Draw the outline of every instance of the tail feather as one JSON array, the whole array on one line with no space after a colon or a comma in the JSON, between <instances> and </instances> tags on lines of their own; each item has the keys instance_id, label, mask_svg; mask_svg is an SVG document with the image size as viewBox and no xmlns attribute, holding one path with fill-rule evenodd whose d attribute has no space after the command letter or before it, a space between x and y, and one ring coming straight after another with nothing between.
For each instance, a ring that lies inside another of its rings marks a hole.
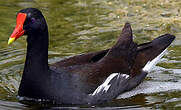
<instances>
[{"instance_id":1,"label":"tail feather","mask_svg":"<svg viewBox=\"0 0 181 110\"><path fill-rule=\"evenodd\" d=\"M137 54L133 67L131 71L131 76L135 76L141 73L142 70L148 71L149 72L153 66L157 64L159 60L164 54L166 50L164 49L168 48L168 47L172 42L175 38L175 36L169 34L165 34L165 35L160 36L155 39L152 41L148 43L143 43L145 44L138 45L137 50L138 53Z\"/></svg>"},{"instance_id":2,"label":"tail feather","mask_svg":"<svg viewBox=\"0 0 181 110\"><path fill-rule=\"evenodd\" d=\"M112 70L113 71L108 73L117 72L126 73L130 73L130 69L134 63L135 57L136 59L137 51L137 44L133 42L133 38L131 26L129 23L126 23L122 30L122 32L115 45L110 49L109 50L106 54L99 62L99 63L104 64L102 68L111 68Z\"/></svg>"}]
</instances>

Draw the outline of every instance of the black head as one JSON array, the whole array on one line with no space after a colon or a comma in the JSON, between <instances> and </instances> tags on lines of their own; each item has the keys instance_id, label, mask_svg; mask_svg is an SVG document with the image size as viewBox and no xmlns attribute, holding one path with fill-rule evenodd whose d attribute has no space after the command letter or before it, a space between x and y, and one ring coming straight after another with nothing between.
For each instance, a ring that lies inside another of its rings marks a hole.
<instances>
[{"instance_id":1,"label":"black head","mask_svg":"<svg viewBox=\"0 0 181 110\"><path fill-rule=\"evenodd\" d=\"M8 40L8 44L12 43L14 41L20 37L20 36L25 35L35 35L44 33L48 30L46 22L43 15L42 14L38 9L34 8L25 8L27 9L20 10L17 14L17 22L16 27L14 31L10 37L9 42Z\"/></svg>"},{"instance_id":2,"label":"black head","mask_svg":"<svg viewBox=\"0 0 181 110\"><path fill-rule=\"evenodd\" d=\"M36 32L43 32L47 27L46 22L43 15L42 14L38 9L34 8L28 8L21 10L17 13L26 13L27 17L26 15L26 19L23 26L23 30L25 30L25 31L24 35L33 34L37 33L36 34L38 33Z\"/></svg>"}]
</instances>

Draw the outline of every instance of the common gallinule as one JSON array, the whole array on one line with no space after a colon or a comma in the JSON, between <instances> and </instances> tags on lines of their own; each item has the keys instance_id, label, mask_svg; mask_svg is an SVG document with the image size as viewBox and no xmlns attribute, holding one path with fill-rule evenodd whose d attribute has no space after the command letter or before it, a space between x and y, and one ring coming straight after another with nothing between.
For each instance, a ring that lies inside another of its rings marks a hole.
<instances>
[{"instance_id":1,"label":"common gallinule","mask_svg":"<svg viewBox=\"0 0 181 110\"><path fill-rule=\"evenodd\" d=\"M175 38L175 36L168 34L163 35L157 38L150 42L139 45L133 42L133 38L132 31L130 24L126 23L119 38L115 45L111 48L106 50L74 56L51 65L48 65L48 28L45 19L42 14L38 9L32 8L25 8L27 9L20 10L17 15L17 25L8 42L10 44L21 36L23 35L27 35L27 51L23 74L18 93L18 97L20 101L28 101L49 103L58 104L95 104L110 100L117 97L120 94L126 91L130 90L140 84L146 76L149 70L160 58L163 54L163 52L171 43Z\"/></svg>"}]
</instances>

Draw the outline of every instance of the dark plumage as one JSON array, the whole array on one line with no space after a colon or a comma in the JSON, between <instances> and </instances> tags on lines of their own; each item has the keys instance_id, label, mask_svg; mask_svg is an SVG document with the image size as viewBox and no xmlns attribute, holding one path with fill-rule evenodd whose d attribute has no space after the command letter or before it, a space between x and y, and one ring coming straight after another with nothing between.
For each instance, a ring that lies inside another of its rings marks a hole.
<instances>
[{"instance_id":1,"label":"dark plumage","mask_svg":"<svg viewBox=\"0 0 181 110\"><path fill-rule=\"evenodd\" d=\"M135 87L143 81L147 74L147 72L141 69L146 65L147 62L153 60L157 56L171 44L175 37L173 35L167 34L163 35L148 43L143 44L139 45L133 42L133 38L132 31L130 24L126 23L118 40L112 48L95 52L74 56L56 63L49 66L48 63L48 28L45 20L42 14L38 9L32 8L28 8L22 10L18 12L18 16L17 21L22 18L26 18L23 25L24 34L28 36L27 39L28 44L25 64L22 78L19 89L18 94L20 101L30 101L37 102L39 101L47 103L60 104L95 104L110 100L117 97L120 94ZM11 37L13 38L14 33ZM109 78L106 80L107 76ZM20 37L20 34L17 35Z\"/></svg>"}]
</instances>

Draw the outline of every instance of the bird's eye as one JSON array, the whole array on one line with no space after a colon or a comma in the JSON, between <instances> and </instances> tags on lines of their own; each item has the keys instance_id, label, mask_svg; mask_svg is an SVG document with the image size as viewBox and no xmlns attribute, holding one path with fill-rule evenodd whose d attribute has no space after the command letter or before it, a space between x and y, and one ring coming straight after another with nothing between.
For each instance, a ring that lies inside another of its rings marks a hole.
<instances>
[{"instance_id":1,"label":"bird's eye","mask_svg":"<svg viewBox=\"0 0 181 110\"><path fill-rule=\"evenodd\" d=\"M32 24L35 23L36 19L35 21L35 18L31 18L31 21L30 21Z\"/></svg>"}]
</instances>

